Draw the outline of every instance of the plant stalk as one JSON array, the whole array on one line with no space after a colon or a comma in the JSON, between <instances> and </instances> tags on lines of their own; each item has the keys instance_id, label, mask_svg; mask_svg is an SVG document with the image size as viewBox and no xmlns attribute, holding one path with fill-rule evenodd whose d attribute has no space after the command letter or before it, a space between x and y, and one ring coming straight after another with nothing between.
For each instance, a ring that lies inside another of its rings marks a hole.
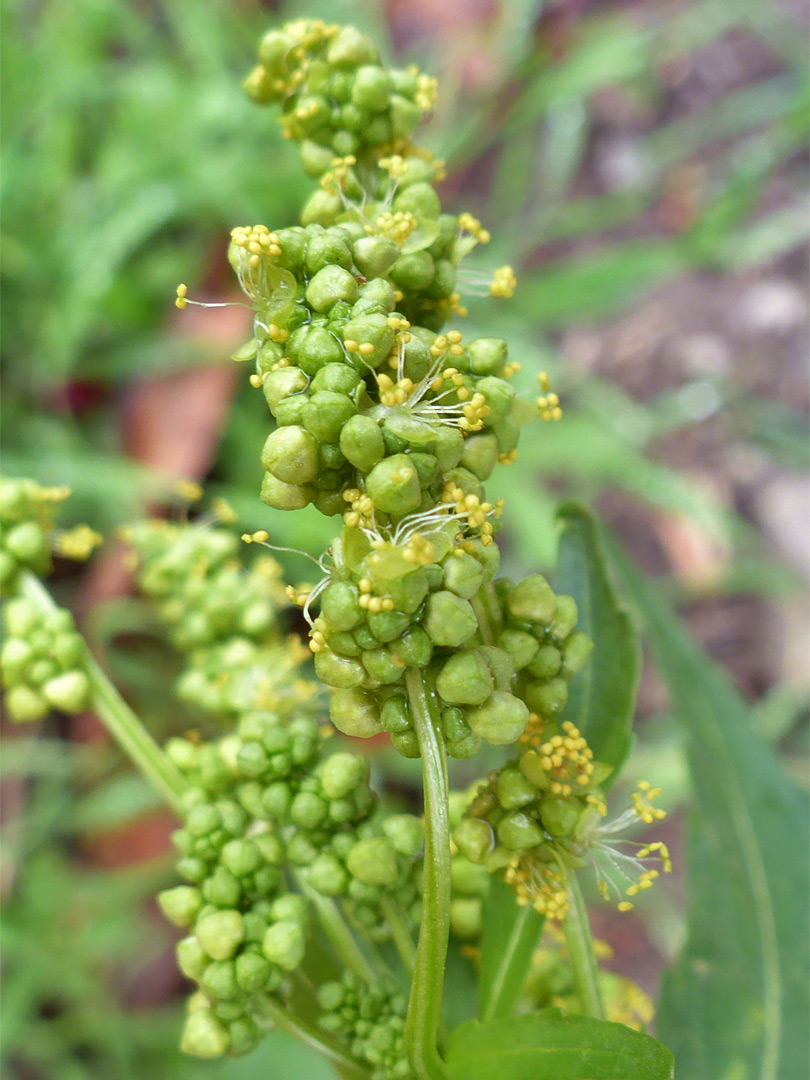
<instances>
[{"instance_id":1,"label":"plant stalk","mask_svg":"<svg viewBox=\"0 0 810 1080\"><path fill-rule=\"evenodd\" d=\"M390 896L384 895L381 901L382 909L391 932L394 943L407 974L412 975L415 967L416 957L416 951L406 917L400 904Z\"/></svg>"},{"instance_id":2,"label":"plant stalk","mask_svg":"<svg viewBox=\"0 0 810 1080\"><path fill-rule=\"evenodd\" d=\"M91 707L98 714L108 731L141 772L148 778L177 814L181 816L183 808L182 798L186 785L181 774L155 741L132 710L123 699L109 678L88 650L84 669L91 686ZM21 575L21 591L43 614L51 614L58 609L52 597L37 578L28 572Z\"/></svg>"},{"instance_id":3,"label":"plant stalk","mask_svg":"<svg viewBox=\"0 0 810 1080\"><path fill-rule=\"evenodd\" d=\"M567 873L567 885L569 908L565 923L565 937L580 1000L584 1014L599 1019L604 1019L604 1010L598 983L598 967L590 922L576 875L571 871Z\"/></svg>"},{"instance_id":4,"label":"plant stalk","mask_svg":"<svg viewBox=\"0 0 810 1080\"><path fill-rule=\"evenodd\" d=\"M446 1072L437 1047L449 933L451 889L451 863L447 771L444 743L436 725L421 670L409 667L405 677L413 723L421 751L425 816L425 844L423 890L423 913L418 942L405 1033L405 1049L417 1080L446 1080Z\"/></svg>"},{"instance_id":5,"label":"plant stalk","mask_svg":"<svg viewBox=\"0 0 810 1080\"><path fill-rule=\"evenodd\" d=\"M369 1073L358 1063L338 1044L322 1031L286 1011L272 997L266 996L262 999L261 1007L268 1018L273 1020L276 1025L286 1031L330 1060L347 1075L363 1080L369 1080Z\"/></svg>"},{"instance_id":6,"label":"plant stalk","mask_svg":"<svg viewBox=\"0 0 810 1080\"><path fill-rule=\"evenodd\" d=\"M377 975L346 923L338 906L333 900L323 896L307 885L300 874L295 874L295 880L301 890L314 905L322 928L337 956L347 968L351 970L367 983L374 984L377 980Z\"/></svg>"}]
</instances>

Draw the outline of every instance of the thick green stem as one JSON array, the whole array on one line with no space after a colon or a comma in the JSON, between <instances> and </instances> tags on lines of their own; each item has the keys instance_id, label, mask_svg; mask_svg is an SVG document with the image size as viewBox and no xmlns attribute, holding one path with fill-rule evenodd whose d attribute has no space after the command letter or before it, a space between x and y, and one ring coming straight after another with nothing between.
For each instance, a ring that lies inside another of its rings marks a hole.
<instances>
[{"instance_id":1,"label":"thick green stem","mask_svg":"<svg viewBox=\"0 0 810 1080\"><path fill-rule=\"evenodd\" d=\"M300 874L296 874L295 879L300 889L313 904L322 928L340 961L348 968L365 981L373 984L377 979L377 974L346 924L339 908L334 901L321 895L307 884Z\"/></svg>"},{"instance_id":2,"label":"thick green stem","mask_svg":"<svg viewBox=\"0 0 810 1080\"><path fill-rule=\"evenodd\" d=\"M423 777L425 820L425 842L423 892L423 911L405 1031L405 1050L417 1080L446 1080L446 1074L437 1046L441 1014L446 957L449 937L451 886L451 863L447 771L444 745L436 724L421 670L408 668L405 676L413 725L420 745Z\"/></svg>"},{"instance_id":3,"label":"thick green stem","mask_svg":"<svg viewBox=\"0 0 810 1080\"><path fill-rule=\"evenodd\" d=\"M356 1077L360 1080L368 1080L370 1073L350 1057L346 1050L322 1031L289 1013L271 997L267 996L260 1001L263 1013L278 1026L303 1042L333 1062L348 1076Z\"/></svg>"},{"instance_id":4,"label":"thick green stem","mask_svg":"<svg viewBox=\"0 0 810 1080\"><path fill-rule=\"evenodd\" d=\"M569 871L567 884L569 907L565 922L565 930L566 942L582 1008L585 1014L600 1019L604 1019L604 1010L598 983L598 967L590 922L579 885L575 873Z\"/></svg>"},{"instance_id":5,"label":"thick green stem","mask_svg":"<svg viewBox=\"0 0 810 1080\"><path fill-rule=\"evenodd\" d=\"M88 653L85 669L91 688L91 705L117 743L178 814L182 814L182 797L186 784L181 774L144 727L140 720L119 694L117 690L95 659ZM28 572L21 576L21 591L42 613L51 614L59 608L38 579Z\"/></svg>"},{"instance_id":6,"label":"thick green stem","mask_svg":"<svg viewBox=\"0 0 810 1080\"><path fill-rule=\"evenodd\" d=\"M396 948L407 974L412 975L415 967L416 957L416 950L407 921L406 916L398 902L389 896L383 896L381 905Z\"/></svg>"},{"instance_id":7,"label":"thick green stem","mask_svg":"<svg viewBox=\"0 0 810 1080\"><path fill-rule=\"evenodd\" d=\"M502 621L499 606L492 587L491 583L486 583L471 601L476 615L482 640L485 645L495 645L502 626Z\"/></svg>"}]
</instances>

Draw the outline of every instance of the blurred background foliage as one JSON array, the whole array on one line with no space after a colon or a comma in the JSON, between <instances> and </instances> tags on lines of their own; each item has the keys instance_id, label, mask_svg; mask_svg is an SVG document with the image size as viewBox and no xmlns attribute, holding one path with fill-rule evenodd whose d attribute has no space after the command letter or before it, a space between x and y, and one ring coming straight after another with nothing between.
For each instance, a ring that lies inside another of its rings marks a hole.
<instances>
[{"instance_id":1,"label":"blurred background foliage","mask_svg":"<svg viewBox=\"0 0 810 1080\"><path fill-rule=\"evenodd\" d=\"M566 419L524 437L519 462L492 482L508 503L502 547L507 571L554 567L556 505L572 496L596 508L750 702L750 724L804 784L807 725L807 487L806 282L808 106L805 8L792 0L457 0L444 6L417 0L261 4L256 0L2 0L2 132L3 470L74 488L69 513L108 532L142 512L171 505L177 477L195 478L232 503L244 528L267 528L281 542L318 552L333 528L314 511L281 517L257 500L268 415L229 355L250 332L243 308L173 310L171 299L180 280L201 300L238 299L223 251L235 223L292 223L310 185L267 111L252 107L239 89L261 31L275 21L306 14L355 23L376 34L385 54L441 74L441 97L424 142L448 160L447 200L478 215L494 234L478 261L484 272L507 261L518 271L519 289L510 304L470 297L466 335L504 336L523 367L517 386L529 394L544 368L564 400ZM176 1050L180 985L170 957L171 937L147 898L172 875L165 842L171 823L89 722L69 726L53 720L33 738L10 739L4 758L5 935L4 1074L25 1080L78 1080L148 1076L237 1078L243 1066L188 1063ZM118 679L158 733L185 729L195 721L164 698L168 670L149 614L127 595L126 579L114 550L78 574L62 567L59 586L80 611ZM680 877L628 921L597 911L598 930L615 946L618 966L651 990L687 934ZM686 804L689 785L682 728L672 722L671 691L650 667L641 685L639 741L628 779L645 774L666 787L671 809ZM265 1077L328 1075L315 1058L278 1037L250 1062ZM293 557L284 566L293 581L304 569ZM411 782L407 763L393 782Z\"/></svg>"}]
</instances>

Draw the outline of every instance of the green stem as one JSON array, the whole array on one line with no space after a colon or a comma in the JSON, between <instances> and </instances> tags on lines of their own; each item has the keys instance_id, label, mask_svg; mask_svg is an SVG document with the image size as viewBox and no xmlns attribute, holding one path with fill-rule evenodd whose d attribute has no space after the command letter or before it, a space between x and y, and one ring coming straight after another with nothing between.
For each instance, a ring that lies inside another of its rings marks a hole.
<instances>
[{"instance_id":1,"label":"green stem","mask_svg":"<svg viewBox=\"0 0 810 1080\"><path fill-rule=\"evenodd\" d=\"M268 1018L273 1020L276 1025L294 1036L330 1060L348 1075L363 1080L368 1080L369 1074L364 1068L351 1058L345 1049L323 1032L312 1025L289 1013L270 997L266 995L261 1002L261 1008Z\"/></svg>"},{"instance_id":2,"label":"green stem","mask_svg":"<svg viewBox=\"0 0 810 1080\"><path fill-rule=\"evenodd\" d=\"M149 779L178 815L183 813L182 795L187 787L183 777L145 728L139 718L126 703L98 663L88 652L84 669L90 683L91 693L91 706L101 719L109 732L142 773ZM21 575L21 591L44 615L59 610L52 597L37 578L28 572Z\"/></svg>"},{"instance_id":3,"label":"green stem","mask_svg":"<svg viewBox=\"0 0 810 1080\"><path fill-rule=\"evenodd\" d=\"M415 967L416 955L416 950L406 918L401 906L397 901L388 896L383 896L381 904L387 922L396 948L407 974L412 975Z\"/></svg>"},{"instance_id":4,"label":"green stem","mask_svg":"<svg viewBox=\"0 0 810 1080\"><path fill-rule=\"evenodd\" d=\"M421 751L425 816L425 844L423 890L423 911L405 1031L405 1049L417 1080L446 1080L446 1073L437 1049L449 933L451 888L451 865L447 770L444 744L435 724L421 670L409 667L405 676L413 724Z\"/></svg>"},{"instance_id":5,"label":"green stem","mask_svg":"<svg viewBox=\"0 0 810 1080\"><path fill-rule=\"evenodd\" d=\"M569 907L565 922L565 930L566 942L581 1004L584 1014L604 1020L604 1010L598 983L598 967L590 922L579 885L575 874L569 870L567 884Z\"/></svg>"},{"instance_id":6,"label":"green stem","mask_svg":"<svg viewBox=\"0 0 810 1080\"><path fill-rule=\"evenodd\" d=\"M321 895L307 884L300 874L296 874L295 879L301 890L313 904L323 930L330 942L339 960L362 979L371 984L377 982L377 974L346 924L338 906L334 901Z\"/></svg>"}]
</instances>

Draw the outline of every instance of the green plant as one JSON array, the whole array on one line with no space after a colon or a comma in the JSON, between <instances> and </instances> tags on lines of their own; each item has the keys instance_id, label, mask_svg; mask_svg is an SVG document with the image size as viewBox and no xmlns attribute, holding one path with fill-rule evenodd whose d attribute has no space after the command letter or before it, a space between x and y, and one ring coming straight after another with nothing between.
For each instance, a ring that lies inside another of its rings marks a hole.
<instances>
[{"instance_id":1,"label":"green plant","mask_svg":"<svg viewBox=\"0 0 810 1080\"><path fill-rule=\"evenodd\" d=\"M256 365L250 382L263 393L277 424L264 444L262 499L278 510L316 509L341 520L312 589L280 589L276 565L265 556L242 566L227 505L196 524L139 523L129 533L139 585L155 602L186 667L177 688L184 700L232 724L231 733L204 743L175 738L160 750L85 651L34 575L47 570L48 492L23 482L5 482L0 493L5 582L17 596L4 609L8 638L1 657L9 711L16 720L36 719L51 703L71 713L90 703L183 820L175 838L183 884L160 894L164 913L188 933L178 946L179 968L200 987L190 999L182 1046L202 1058L250 1051L274 1023L315 1046L347 1076L443 1078L468 1076L661 1078L673 1075L671 1053L647 1035L604 1018L609 978L600 972L578 876L590 863L604 895L625 909L671 862L657 840L625 848L616 837L628 826L662 818L652 786L640 783L629 811L605 823L607 790L628 755L638 668L638 642L607 575L601 543L583 513L569 509L559 559L565 594L536 573L517 583L497 577L500 508L482 490L497 464L514 462L520 428L535 418L556 422L562 411L544 376L536 405L516 397L505 342L443 330L448 315L463 312L459 263L488 233L472 215L443 214L433 183L442 166L413 145L412 132L433 101L434 81L411 70L384 70L369 39L355 30L299 21L265 36L247 91L259 101L282 100L284 132L300 142L304 167L320 181L295 229L235 228L229 258L255 312L254 335L236 357ZM422 761L425 820L378 804L362 754L325 751L318 694L298 669L305 651L282 639L276 613L286 598L304 608L317 677L330 688L333 727L353 738L386 734L402 756ZM481 940L477 1018L447 1032L442 991L451 933L455 943ZM472 760L486 744L516 750L469 790L449 792L447 756ZM563 924L566 944L546 973L530 970L545 922ZM511 296L515 276L504 266L488 282L492 296ZM579 605L583 597L588 634L577 628ZM268 542L262 530L242 536L252 545ZM180 285L177 306L192 302Z\"/></svg>"}]
</instances>

